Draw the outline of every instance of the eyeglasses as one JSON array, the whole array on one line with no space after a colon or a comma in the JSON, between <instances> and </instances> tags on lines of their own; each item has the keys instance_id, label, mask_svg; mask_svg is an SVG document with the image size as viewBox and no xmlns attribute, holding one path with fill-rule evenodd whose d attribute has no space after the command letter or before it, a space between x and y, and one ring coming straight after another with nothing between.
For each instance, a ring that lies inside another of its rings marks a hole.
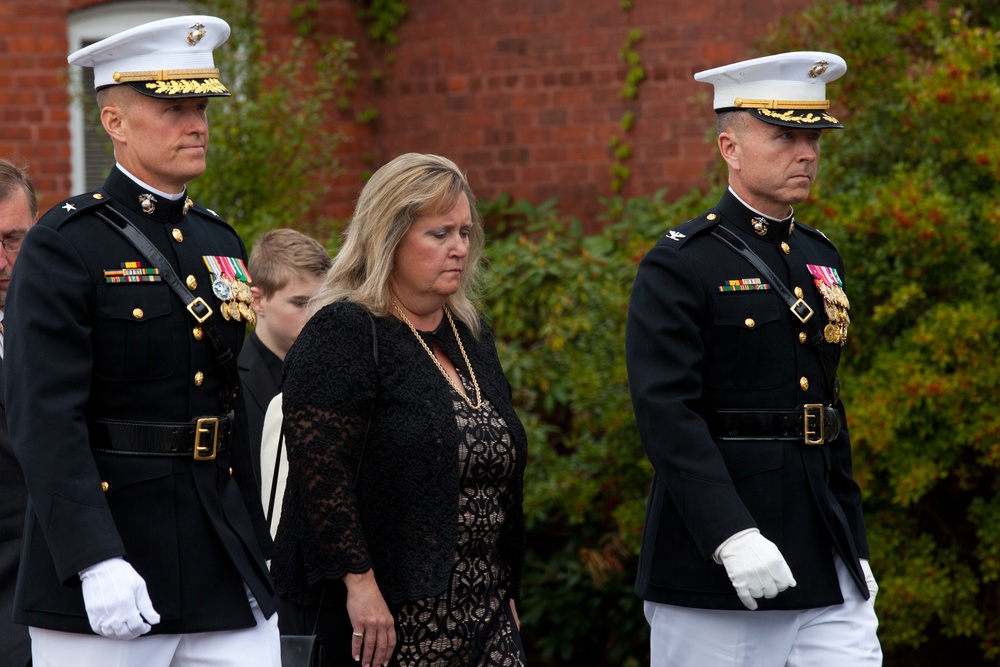
<instances>
[{"instance_id":1,"label":"eyeglasses","mask_svg":"<svg viewBox=\"0 0 1000 667\"><path fill-rule=\"evenodd\" d=\"M8 254L13 255L18 253L21 247L25 235L23 233L19 233L9 236L0 238L0 245L2 245L2 249Z\"/></svg>"}]
</instances>

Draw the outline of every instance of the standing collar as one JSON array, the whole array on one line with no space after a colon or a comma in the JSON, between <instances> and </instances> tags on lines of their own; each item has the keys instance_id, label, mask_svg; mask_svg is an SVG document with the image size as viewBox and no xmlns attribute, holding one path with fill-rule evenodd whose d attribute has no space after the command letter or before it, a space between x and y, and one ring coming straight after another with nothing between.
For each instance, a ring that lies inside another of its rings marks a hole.
<instances>
[{"instance_id":1,"label":"standing collar","mask_svg":"<svg viewBox=\"0 0 1000 667\"><path fill-rule=\"evenodd\" d=\"M163 223L180 223L190 206L188 198L183 195L177 199L170 199L171 195L166 195L139 182L121 168L116 166L111 171L101 190L117 205L125 207L138 217L145 217Z\"/></svg>"},{"instance_id":2,"label":"standing collar","mask_svg":"<svg viewBox=\"0 0 1000 667\"><path fill-rule=\"evenodd\" d=\"M728 187L717 207L718 211L737 230L753 237L774 243L779 243L788 239L794 228L794 216L792 215L780 220L765 215L746 204L746 203Z\"/></svg>"}]
</instances>

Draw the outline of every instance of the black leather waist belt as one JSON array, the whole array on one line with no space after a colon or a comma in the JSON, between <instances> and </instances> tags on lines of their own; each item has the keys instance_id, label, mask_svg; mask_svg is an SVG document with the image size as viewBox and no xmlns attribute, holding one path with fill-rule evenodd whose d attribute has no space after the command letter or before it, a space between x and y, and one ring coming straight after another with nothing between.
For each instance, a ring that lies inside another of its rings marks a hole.
<instances>
[{"instance_id":1,"label":"black leather waist belt","mask_svg":"<svg viewBox=\"0 0 1000 667\"><path fill-rule=\"evenodd\" d=\"M840 415L834 408L817 404L807 404L796 409L785 410L723 409L706 412L704 416L713 437L720 440L777 440L798 441L808 445L821 445L834 440L839 436L841 426Z\"/></svg>"},{"instance_id":2,"label":"black leather waist belt","mask_svg":"<svg viewBox=\"0 0 1000 667\"><path fill-rule=\"evenodd\" d=\"M191 422L177 423L163 423L105 419L90 420L92 450L111 453L162 456L188 456L198 460L212 460L231 445L234 428L234 417L232 412L218 417L203 417Z\"/></svg>"}]
</instances>

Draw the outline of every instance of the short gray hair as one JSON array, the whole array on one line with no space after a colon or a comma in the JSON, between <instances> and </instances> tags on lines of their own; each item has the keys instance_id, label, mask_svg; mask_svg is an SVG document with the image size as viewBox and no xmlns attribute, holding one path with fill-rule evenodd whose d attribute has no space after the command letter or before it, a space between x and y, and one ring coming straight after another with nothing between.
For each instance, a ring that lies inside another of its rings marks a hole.
<instances>
[{"instance_id":1,"label":"short gray hair","mask_svg":"<svg viewBox=\"0 0 1000 667\"><path fill-rule=\"evenodd\" d=\"M724 132L731 131L738 134L743 132L747 129L750 119L749 113L743 110L728 110L717 113L717 134L720 135Z\"/></svg>"},{"instance_id":2,"label":"short gray hair","mask_svg":"<svg viewBox=\"0 0 1000 667\"><path fill-rule=\"evenodd\" d=\"M27 200L33 218L38 215L38 201L34 187L24 168L19 167L8 159L0 158L0 202L7 201L17 191L23 192Z\"/></svg>"}]
</instances>

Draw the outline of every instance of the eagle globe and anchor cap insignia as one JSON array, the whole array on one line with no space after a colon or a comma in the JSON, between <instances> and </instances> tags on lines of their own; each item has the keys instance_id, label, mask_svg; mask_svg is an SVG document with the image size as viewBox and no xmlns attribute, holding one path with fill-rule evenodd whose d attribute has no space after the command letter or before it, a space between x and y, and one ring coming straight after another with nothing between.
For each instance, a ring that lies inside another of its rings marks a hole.
<instances>
[{"instance_id":1,"label":"eagle globe and anchor cap insignia","mask_svg":"<svg viewBox=\"0 0 1000 667\"><path fill-rule=\"evenodd\" d=\"M205 25L199 21L190 26L187 37L188 44L192 46L196 46L206 34Z\"/></svg>"},{"instance_id":2,"label":"eagle globe and anchor cap insignia","mask_svg":"<svg viewBox=\"0 0 1000 667\"><path fill-rule=\"evenodd\" d=\"M818 61L811 66L808 72L808 76L811 78L817 78L826 72L830 66L826 59Z\"/></svg>"}]
</instances>

